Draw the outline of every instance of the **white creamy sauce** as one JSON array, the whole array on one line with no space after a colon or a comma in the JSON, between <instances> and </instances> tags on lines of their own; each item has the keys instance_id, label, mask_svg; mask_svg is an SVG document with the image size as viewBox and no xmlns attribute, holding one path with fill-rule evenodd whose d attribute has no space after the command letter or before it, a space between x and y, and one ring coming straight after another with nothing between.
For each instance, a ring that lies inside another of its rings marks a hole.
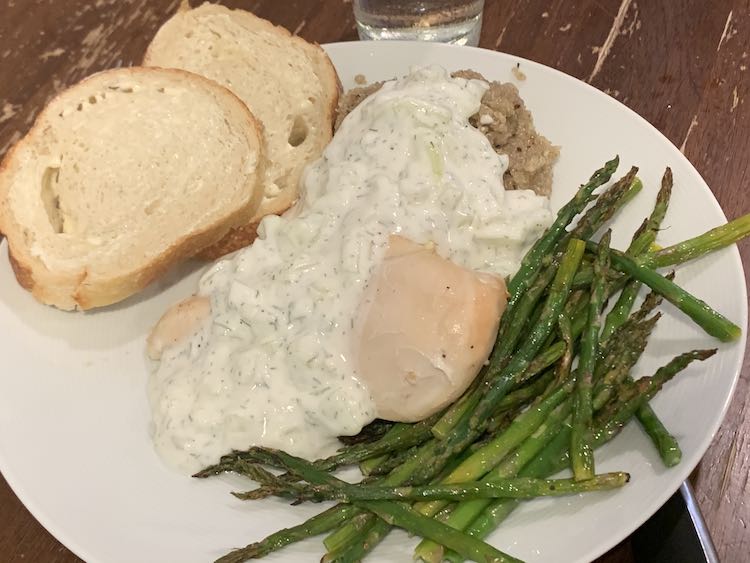
<instances>
[{"instance_id":1,"label":"white creamy sauce","mask_svg":"<svg viewBox=\"0 0 750 563\"><path fill-rule=\"evenodd\" d=\"M188 342L168 348L150 382L154 444L167 463L190 472L216 461L224 452L256 445L275 447L310 459L330 454L337 448L337 435L352 435L377 416L370 393L357 379L351 356L352 329L366 284L379 264L390 233L399 233L418 242L435 242L439 254L469 268L509 275L516 270L523 252L551 221L547 199L528 191L504 191L502 181L508 158L497 155L485 137L468 123L488 85L481 81L451 78L442 68L428 67L386 84L356 108L345 120L321 159L307 169L301 201L285 217L267 216L261 223L255 244L212 267L201 279L199 293L211 297L212 316Z\"/></svg>"}]
</instances>

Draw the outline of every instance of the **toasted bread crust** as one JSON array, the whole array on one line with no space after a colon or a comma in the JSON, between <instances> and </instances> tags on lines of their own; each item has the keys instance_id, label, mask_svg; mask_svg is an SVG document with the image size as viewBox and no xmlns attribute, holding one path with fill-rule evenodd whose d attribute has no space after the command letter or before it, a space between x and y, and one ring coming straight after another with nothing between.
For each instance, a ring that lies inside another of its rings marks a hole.
<instances>
[{"instance_id":1,"label":"toasted bread crust","mask_svg":"<svg viewBox=\"0 0 750 563\"><path fill-rule=\"evenodd\" d=\"M25 289L29 291L33 291L35 284L31 269L25 266L16 259L10 247L8 250L8 257L15 276L19 284Z\"/></svg>"},{"instance_id":2,"label":"toasted bread crust","mask_svg":"<svg viewBox=\"0 0 750 563\"><path fill-rule=\"evenodd\" d=\"M66 310L94 308L112 304L140 291L174 265L194 255L200 250L220 240L234 227L246 223L255 213L262 197L260 184L265 156L262 140L262 127L242 101L226 88L201 76L183 70L134 67L100 72L87 78L57 95L40 113L28 133L8 152L0 165L0 230L8 240L9 259L17 281L39 301ZM139 257L133 257L131 269L114 273L111 277L91 276L86 265L63 271L50 271L42 260L31 251L23 231L34 227L19 224L9 206L8 198L20 151L31 147L49 125L48 112L51 104L66 96L75 95L77 90L84 88L93 80L106 73L131 74L135 79L153 73L179 80L188 80L208 90L225 104L231 104L243 117L245 131L252 132L259 165L258 169L247 177L247 189L252 195L246 205L218 218L203 228L178 237L160 254L145 263L138 263Z\"/></svg>"},{"instance_id":3,"label":"toasted bread crust","mask_svg":"<svg viewBox=\"0 0 750 563\"><path fill-rule=\"evenodd\" d=\"M213 261L218 259L225 255L250 245L257 237L258 222L248 224L233 228L218 242L206 247L196 254L197 258L207 261Z\"/></svg>"}]
</instances>

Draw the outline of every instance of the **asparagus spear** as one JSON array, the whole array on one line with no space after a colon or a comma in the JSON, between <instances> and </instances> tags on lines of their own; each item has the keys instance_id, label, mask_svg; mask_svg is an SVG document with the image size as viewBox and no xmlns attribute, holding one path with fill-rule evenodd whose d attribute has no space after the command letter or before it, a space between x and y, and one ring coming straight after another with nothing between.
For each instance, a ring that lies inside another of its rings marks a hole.
<instances>
[{"instance_id":1,"label":"asparagus spear","mask_svg":"<svg viewBox=\"0 0 750 563\"><path fill-rule=\"evenodd\" d=\"M558 327L564 346L564 352L562 357L556 368L556 382L559 384L569 379L571 375L571 370L574 353L573 344L574 346L574 339L572 333L572 328L570 318L567 314L562 314L558 319Z\"/></svg>"},{"instance_id":2,"label":"asparagus spear","mask_svg":"<svg viewBox=\"0 0 750 563\"><path fill-rule=\"evenodd\" d=\"M359 463L359 468L362 474L366 476L374 475L378 470L381 467L391 459L407 452L413 452L411 448L410 449L394 454L384 454L366 459ZM399 464L404 460L399 456ZM416 449L416 446L412 447Z\"/></svg>"},{"instance_id":3,"label":"asparagus spear","mask_svg":"<svg viewBox=\"0 0 750 563\"><path fill-rule=\"evenodd\" d=\"M610 188L597 198L596 202L581 218L571 233L572 238L587 239L594 235L597 230L613 216L615 212L632 199L642 188L642 183L636 176L638 168L633 166L627 174L620 179Z\"/></svg>"},{"instance_id":4,"label":"asparagus spear","mask_svg":"<svg viewBox=\"0 0 750 563\"><path fill-rule=\"evenodd\" d=\"M545 389L547 389L554 379L555 371L549 370L538 378L530 383L510 393L499 402L498 409L499 413L504 413L511 409L525 404L542 394ZM555 345L554 349L556 354L562 346Z\"/></svg>"},{"instance_id":5,"label":"asparagus spear","mask_svg":"<svg viewBox=\"0 0 750 563\"><path fill-rule=\"evenodd\" d=\"M649 437L656 448L659 455L666 467L672 467L678 464L681 460L682 454L681 449L677 440L669 431L649 404L646 403L641 406L636 413L636 417L644 430ZM625 381L632 381L632 379L628 376Z\"/></svg>"},{"instance_id":6,"label":"asparagus spear","mask_svg":"<svg viewBox=\"0 0 750 563\"><path fill-rule=\"evenodd\" d=\"M554 371L550 370L533 382L517 389L504 397L499 403L497 412L489 419L485 432L485 438L476 440L465 452L473 453L491 441L500 431L505 431L520 414L533 402L537 402L547 395L544 391L555 389L554 380Z\"/></svg>"},{"instance_id":7,"label":"asparagus spear","mask_svg":"<svg viewBox=\"0 0 750 563\"><path fill-rule=\"evenodd\" d=\"M515 418L521 414L526 409L522 406L505 410L497 412L489 420L483 436L474 441L461 455L461 457L467 454L472 454L484 447L493 440L496 435L507 430Z\"/></svg>"},{"instance_id":8,"label":"asparagus spear","mask_svg":"<svg viewBox=\"0 0 750 563\"><path fill-rule=\"evenodd\" d=\"M336 533L329 536L324 543L328 551L322 559L320 563L353 563L361 561L387 534L391 530L391 525L371 512L364 512L358 516L363 524L361 529L351 528L348 524L340 529ZM344 531L349 532L349 535L342 535Z\"/></svg>"},{"instance_id":9,"label":"asparagus spear","mask_svg":"<svg viewBox=\"0 0 750 563\"><path fill-rule=\"evenodd\" d=\"M401 465L417 454L419 450L419 446L414 446L407 450L403 450L390 455L383 456L376 458L371 458L360 463L360 469L363 475L375 477L376 476L383 476L388 474L397 467Z\"/></svg>"},{"instance_id":10,"label":"asparagus spear","mask_svg":"<svg viewBox=\"0 0 750 563\"><path fill-rule=\"evenodd\" d=\"M559 259L542 260L543 268L535 280L518 300L513 313L519 321L508 324L501 339L497 341L493 355L498 358L508 358L516 347L525 326L525 320L530 317L543 293L553 281L559 266ZM488 370L488 378L492 378L492 372L498 372L498 368Z\"/></svg>"},{"instance_id":11,"label":"asparagus spear","mask_svg":"<svg viewBox=\"0 0 750 563\"><path fill-rule=\"evenodd\" d=\"M341 523L350 519L355 510L354 506L341 506L337 505L309 519L297 526L280 530L260 541L239 549L234 550L218 559L216 563L238 563L256 558L260 558L287 545L331 530Z\"/></svg>"},{"instance_id":12,"label":"asparagus spear","mask_svg":"<svg viewBox=\"0 0 750 563\"><path fill-rule=\"evenodd\" d=\"M649 404L645 403L636 412L637 419L655 446L663 463L667 467L672 467L676 465L681 461L682 453L678 442L665 426L658 416L653 410Z\"/></svg>"},{"instance_id":13,"label":"asparagus spear","mask_svg":"<svg viewBox=\"0 0 750 563\"><path fill-rule=\"evenodd\" d=\"M629 310L621 317L616 320L614 328L610 337L606 339L602 339L603 347L606 349L618 341L622 341L623 337L628 331L632 330L633 325L643 321L647 317L663 302L663 296L654 291L650 291L645 297L638 309L633 313ZM674 271L667 273L665 278L670 281L674 281Z\"/></svg>"},{"instance_id":14,"label":"asparagus spear","mask_svg":"<svg viewBox=\"0 0 750 563\"><path fill-rule=\"evenodd\" d=\"M667 166L661 180L661 185L657 195L655 204L651 214L642 227L635 234L626 252L631 256L640 256L649 251L655 240L667 211L671 197L673 186L673 177L671 169Z\"/></svg>"},{"instance_id":15,"label":"asparagus spear","mask_svg":"<svg viewBox=\"0 0 750 563\"><path fill-rule=\"evenodd\" d=\"M404 504L384 501L361 501L361 505L374 513L388 524L397 526L422 537L440 541L444 545L470 560L492 563L522 563L520 560L508 555L488 544L442 523L435 519L421 515Z\"/></svg>"},{"instance_id":16,"label":"asparagus spear","mask_svg":"<svg viewBox=\"0 0 750 563\"><path fill-rule=\"evenodd\" d=\"M378 455L406 449L424 442L431 436L431 427L439 419L441 412L414 424L399 423L390 428L382 438L373 442L354 445L331 457L316 462L317 468L328 471L346 465L350 465Z\"/></svg>"},{"instance_id":17,"label":"asparagus spear","mask_svg":"<svg viewBox=\"0 0 750 563\"><path fill-rule=\"evenodd\" d=\"M686 314L709 334L725 342L736 340L741 334L741 329L736 325L711 308L705 303L648 267L641 265L624 254L618 251L610 250L612 264L619 270L645 284L662 295ZM588 242L587 246L594 252L597 248L596 243Z\"/></svg>"},{"instance_id":18,"label":"asparagus spear","mask_svg":"<svg viewBox=\"0 0 750 563\"><path fill-rule=\"evenodd\" d=\"M339 440L346 446L352 446L357 444L370 443L380 439L390 430L396 425L395 423L379 419L376 420L367 425L357 434L353 436L339 436Z\"/></svg>"},{"instance_id":19,"label":"asparagus spear","mask_svg":"<svg viewBox=\"0 0 750 563\"><path fill-rule=\"evenodd\" d=\"M653 316L646 323L646 318L661 301L661 296L653 292L646 298L639 309L628 318L601 347L600 356L594 372L594 380L598 386L607 373L622 366L626 366L626 373L633 366L645 348L649 337L656 323L660 317L660 312Z\"/></svg>"},{"instance_id":20,"label":"asparagus spear","mask_svg":"<svg viewBox=\"0 0 750 563\"><path fill-rule=\"evenodd\" d=\"M613 395L616 388L627 380L629 372L638 360L645 348L649 337L661 315L658 313L650 318L628 326L632 328L623 336L623 340L628 343L617 357L609 366L606 372L599 377L594 388L594 397L593 402L594 410L598 410L608 402Z\"/></svg>"},{"instance_id":21,"label":"asparagus spear","mask_svg":"<svg viewBox=\"0 0 750 563\"><path fill-rule=\"evenodd\" d=\"M394 424L378 442L377 447L382 450L394 444L390 450L370 456L359 462L360 469L365 476L373 473L375 468L385 463L389 458L396 457L403 460L407 452L413 452L414 448L431 437L428 429L441 415L436 414L419 423L414 424L400 423Z\"/></svg>"},{"instance_id":22,"label":"asparagus spear","mask_svg":"<svg viewBox=\"0 0 750 563\"><path fill-rule=\"evenodd\" d=\"M615 304L606 317L604 326L600 336L601 341L607 341L612 335L617 327L626 320L636 299L642 285L638 280L631 279L627 281L618 298Z\"/></svg>"},{"instance_id":23,"label":"asparagus spear","mask_svg":"<svg viewBox=\"0 0 750 563\"><path fill-rule=\"evenodd\" d=\"M390 530L391 526L383 520L378 518L372 513L358 508L358 512L355 512L355 516L348 522L344 528L340 528L323 541L328 551L321 559L321 563L338 562L359 562ZM345 536L341 535L342 530L348 530L351 535ZM338 506L347 506L345 503Z\"/></svg>"},{"instance_id":24,"label":"asparagus spear","mask_svg":"<svg viewBox=\"0 0 750 563\"><path fill-rule=\"evenodd\" d=\"M595 473L593 452L590 444L586 439L586 431L590 428L593 410L592 403L592 379L596 361L600 327L599 320L605 293L606 277L608 269L608 251L611 234L609 230L599 243L599 252L594 264L594 282L589 307L587 326L583 336L579 363L577 371L571 440L571 460L575 480L582 481L591 479Z\"/></svg>"},{"instance_id":25,"label":"asparagus spear","mask_svg":"<svg viewBox=\"0 0 750 563\"><path fill-rule=\"evenodd\" d=\"M623 409L615 405L604 409L598 414L595 421L600 428L593 436L594 442L601 440L600 434L618 431L627 420L632 417L640 406L650 400L662 387L669 380L695 360L705 360L715 354L716 348L706 350L696 350L679 355L672 360L666 365L658 369L653 376L641 378L629 385L627 394L621 393L620 401L626 404L628 408Z\"/></svg>"},{"instance_id":26,"label":"asparagus spear","mask_svg":"<svg viewBox=\"0 0 750 563\"><path fill-rule=\"evenodd\" d=\"M642 265L654 268L660 268L681 263L698 258L712 252L735 243L750 235L750 213L695 237L655 252L644 255L638 262Z\"/></svg>"},{"instance_id":27,"label":"asparagus spear","mask_svg":"<svg viewBox=\"0 0 750 563\"><path fill-rule=\"evenodd\" d=\"M652 212L635 233L626 252L630 256L636 258L649 251L655 240L667 211L671 197L673 185L673 178L671 169L667 167L661 181L661 185L656 197L656 201ZM600 340L605 341L611 336L615 328L624 322L631 310L641 286L640 282L636 280L630 280L623 289L615 305L607 316Z\"/></svg>"},{"instance_id":28,"label":"asparagus spear","mask_svg":"<svg viewBox=\"0 0 750 563\"><path fill-rule=\"evenodd\" d=\"M406 487L366 486L354 485L343 486L323 485L309 485L302 487L296 484L290 488L286 482L266 486L270 494L300 501L320 502L332 500L351 503L364 500L392 500L405 501L428 500L448 500L453 501L477 499L510 498L527 499L548 496L560 496L619 488L628 482L629 474L621 472L614 472L597 475L586 481L577 481L573 479L555 479L513 478L489 482L480 482L476 481L447 485L443 484ZM255 498L251 491L247 493L234 493L239 498L251 500Z\"/></svg>"},{"instance_id":29,"label":"asparagus spear","mask_svg":"<svg viewBox=\"0 0 750 563\"><path fill-rule=\"evenodd\" d=\"M474 384L455 402L447 409L445 413L433 426L431 430L433 436L439 439L444 439L467 413L475 408L481 396L479 379L483 376L480 374Z\"/></svg>"}]
</instances>

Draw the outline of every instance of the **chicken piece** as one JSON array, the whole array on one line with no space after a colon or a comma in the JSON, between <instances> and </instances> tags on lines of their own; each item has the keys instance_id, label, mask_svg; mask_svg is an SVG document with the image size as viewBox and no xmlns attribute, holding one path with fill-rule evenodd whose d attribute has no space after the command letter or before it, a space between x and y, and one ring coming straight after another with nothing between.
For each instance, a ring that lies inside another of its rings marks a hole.
<instances>
[{"instance_id":1,"label":"chicken piece","mask_svg":"<svg viewBox=\"0 0 750 563\"><path fill-rule=\"evenodd\" d=\"M500 319L507 302L507 290L502 277L467 270L437 255L433 249L397 235L391 235L383 263L373 277L366 291L355 328L354 359L360 377L369 389L376 405L378 416L386 420L412 422L424 419L457 399L471 383L488 357L494 344Z\"/></svg>"},{"instance_id":2,"label":"chicken piece","mask_svg":"<svg viewBox=\"0 0 750 563\"><path fill-rule=\"evenodd\" d=\"M165 349L189 337L204 320L209 317L211 310L210 300L207 296L194 295L168 308L152 330L147 339L147 352L149 357L154 360L159 360Z\"/></svg>"}]
</instances>

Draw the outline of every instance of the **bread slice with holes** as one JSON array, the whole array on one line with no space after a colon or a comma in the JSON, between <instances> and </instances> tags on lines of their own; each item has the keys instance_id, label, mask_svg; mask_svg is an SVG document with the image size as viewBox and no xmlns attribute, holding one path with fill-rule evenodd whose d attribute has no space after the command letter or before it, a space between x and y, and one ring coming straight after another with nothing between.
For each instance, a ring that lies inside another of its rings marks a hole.
<instances>
[{"instance_id":1,"label":"bread slice with holes","mask_svg":"<svg viewBox=\"0 0 750 563\"><path fill-rule=\"evenodd\" d=\"M254 239L257 223L264 215L281 213L292 205L298 196L298 186L305 165L319 157L332 136L332 126L340 89L338 77L330 60L322 49L248 12L206 3L194 9L182 8L160 28L147 50L144 65L178 68L201 74L229 88L243 100L264 126L268 163L265 175L263 199L256 215L244 228L235 230L219 244L202 253L205 258L212 259L247 245Z\"/></svg>"},{"instance_id":2,"label":"bread slice with holes","mask_svg":"<svg viewBox=\"0 0 750 563\"><path fill-rule=\"evenodd\" d=\"M7 238L11 262L18 281L40 301L64 309L88 309L115 303L139 291L174 264L223 238L231 228L247 222L256 212L262 193L260 182L264 165L262 129L245 104L227 89L200 76L180 70L131 68L110 70L93 75L55 97L41 113L30 131L6 156L0 168L0 230Z\"/></svg>"}]
</instances>

